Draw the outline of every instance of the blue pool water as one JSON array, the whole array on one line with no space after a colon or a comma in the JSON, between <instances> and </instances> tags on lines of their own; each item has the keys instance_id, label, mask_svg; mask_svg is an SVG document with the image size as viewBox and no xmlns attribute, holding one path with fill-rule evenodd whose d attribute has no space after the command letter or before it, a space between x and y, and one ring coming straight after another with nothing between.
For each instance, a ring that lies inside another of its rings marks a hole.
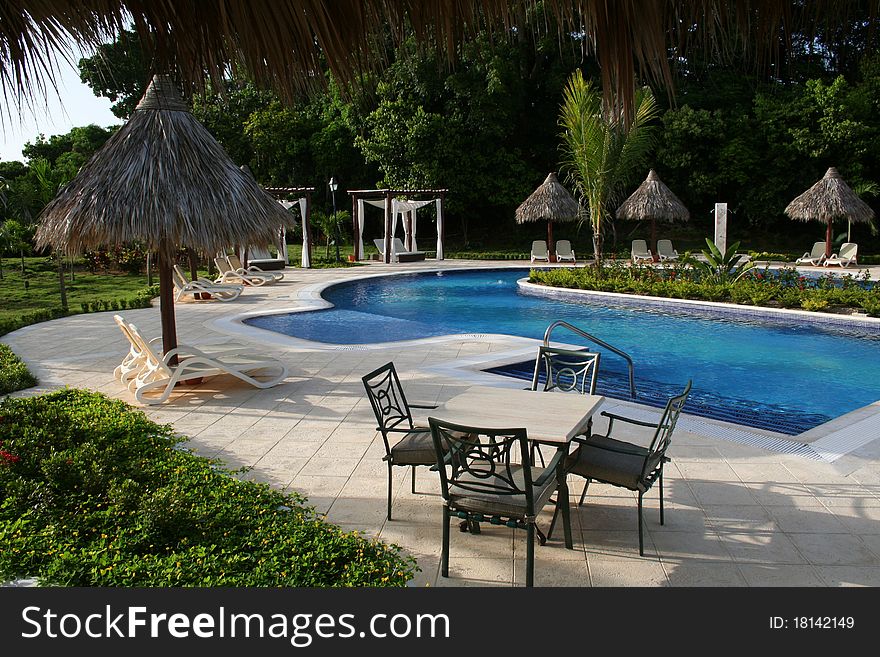
<instances>
[{"instance_id":1,"label":"blue pool water","mask_svg":"<svg viewBox=\"0 0 880 657\"><path fill-rule=\"evenodd\" d=\"M639 401L658 406L692 379L695 385L687 408L690 412L793 435L880 399L880 337L800 325L786 326L749 321L703 318L666 312L609 307L598 302L547 299L518 293L516 281L527 272L509 269L432 273L372 278L335 285L322 294L335 308L320 311L259 317L246 320L251 325L304 339L337 344L367 344L463 333L499 333L540 339L550 322L563 319L629 353L634 361ZM599 393L628 399L625 363L612 353L602 354ZM578 344L576 336L560 329L554 340ZM506 373L516 375L516 366ZM519 367L530 374L528 366Z\"/></svg>"}]
</instances>

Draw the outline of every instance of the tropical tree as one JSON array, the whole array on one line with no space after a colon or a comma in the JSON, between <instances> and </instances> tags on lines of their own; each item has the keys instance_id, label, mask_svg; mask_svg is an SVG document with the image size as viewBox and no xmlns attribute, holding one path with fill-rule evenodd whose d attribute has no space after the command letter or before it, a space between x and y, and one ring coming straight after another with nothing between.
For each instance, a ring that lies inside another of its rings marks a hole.
<instances>
[{"instance_id":1,"label":"tropical tree","mask_svg":"<svg viewBox=\"0 0 880 657\"><path fill-rule=\"evenodd\" d=\"M654 144L654 128L648 124L659 114L653 94L646 88L637 89L634 98L634 110L631 117L624 113L620 105L604 103L602 93L578 71L573 73L564 89L559 124L562 129L562 169L568 181L589 211L589 217L582 218L582 222L589 220L592 230L596 262L600 264L602 256L603 229L612 219L612 210L626 186L635 174L642 169Z\"/></svg>"}]
</instances>

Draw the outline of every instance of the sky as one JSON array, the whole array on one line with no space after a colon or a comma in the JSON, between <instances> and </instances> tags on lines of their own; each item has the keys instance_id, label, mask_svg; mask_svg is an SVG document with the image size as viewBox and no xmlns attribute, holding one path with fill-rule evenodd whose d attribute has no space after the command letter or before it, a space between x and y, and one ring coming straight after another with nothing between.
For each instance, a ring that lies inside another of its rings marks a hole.
<instances>
[{"instance_id":1,"label":"sky","mask_svg":"<svg viewBox=\"0 0 880 657\"><path fill-rule=\"evenodd\" d=\"M102 127L121 124L120 120L110 112L111 100L95 96L90 87L81 82L77 68L59 59L58 92L50 91L45 103L41 99L35 102L33 108L26 107L22 109L21 117L15 116L9 117L5 110L0 110L4 114L0 120L0 161L17 160L24 161L21 150L25 143L35 141L40 132L48 138L53 135L68 133L71 128L94 123Z\"/></svg>"}]
</instances>

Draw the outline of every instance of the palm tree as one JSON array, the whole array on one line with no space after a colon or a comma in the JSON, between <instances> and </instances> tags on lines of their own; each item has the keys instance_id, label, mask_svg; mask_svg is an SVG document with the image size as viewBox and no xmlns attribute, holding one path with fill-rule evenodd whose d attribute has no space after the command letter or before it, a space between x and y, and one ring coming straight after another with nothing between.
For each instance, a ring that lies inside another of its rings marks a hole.
<instances>
[{"instance_id":1,"label":"palm tree","mask_svg":"<svg viewBox=\"0 0 880 657\"><path fill-rule=\"evenodd\" d=\"M634 112L628 120L621 108L604 102L602 94L592 83L585 80L579 70L573 73L565 87L558 125L562 128L562 168L568 181L589 211L589 217L583 217L580 222L591 221L596 262L601 263L602 254L603 228L611 219L611 209L615 207L625 186L636 172L642 169L654 143L654 129L649 124L659 113L654 97L648 88L637 89L634 96Z\"/></svg>"}]
</instances>

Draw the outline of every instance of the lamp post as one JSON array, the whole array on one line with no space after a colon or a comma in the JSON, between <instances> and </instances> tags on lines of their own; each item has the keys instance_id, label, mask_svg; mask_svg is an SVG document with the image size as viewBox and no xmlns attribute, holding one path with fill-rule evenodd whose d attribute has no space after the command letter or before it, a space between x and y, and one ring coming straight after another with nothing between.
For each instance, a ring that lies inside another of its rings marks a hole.
<instances>
[{"instance_id":1,"label":"lamp post","mask_svg":"<svg viewBox=\"0 0 880 657\"><path fill-rule=\"evenodd\" d=\"M340 262L339 241L340 236L338 223L335 197L335 193L338 187L338 184L334 176L330 178L329 187L332 195L333 211L333 223L335 236L336 250L336 262Z\"/></svg>"}]
</instances>

